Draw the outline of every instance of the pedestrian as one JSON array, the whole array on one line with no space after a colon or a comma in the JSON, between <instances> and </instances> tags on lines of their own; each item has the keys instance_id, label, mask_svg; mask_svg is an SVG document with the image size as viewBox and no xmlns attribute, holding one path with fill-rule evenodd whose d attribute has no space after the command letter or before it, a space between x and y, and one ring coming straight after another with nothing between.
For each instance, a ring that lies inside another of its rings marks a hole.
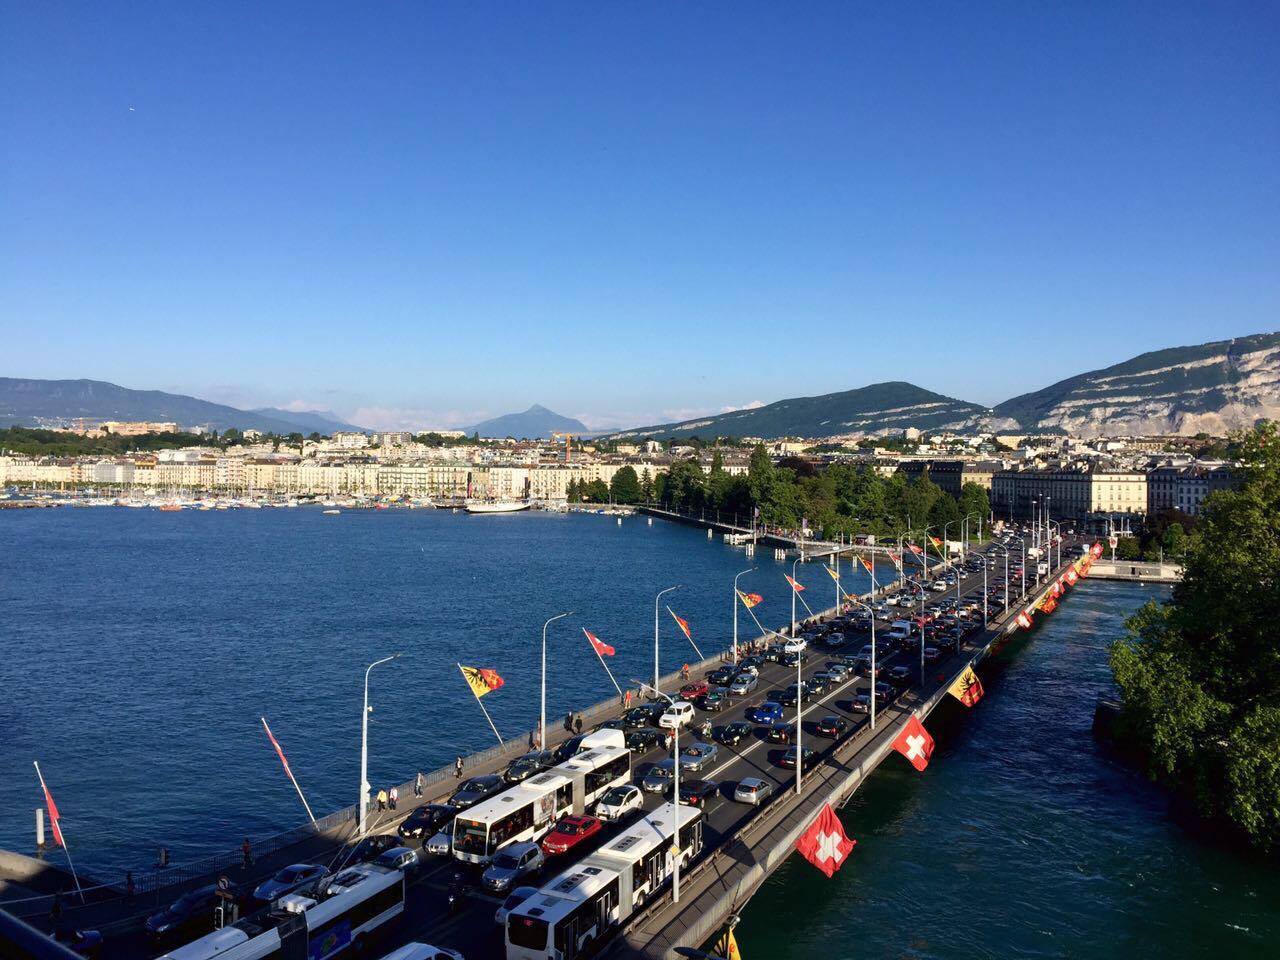
<instances>
[{"instance_id":1,"label":"pedestrian","mask_svg":"<svg viewBox=\"0 0 1280 960\"><path fill-rule=\"evenodd\" d=\"M573 728L573 718L572 711L566 714L564 722L564 729L568 732L572 732Z\"/></svg>"},{"instance_id":2,"label":"pedestrian","mask_svg":"<svg viewBox=\"0 0 1280 960\"><path fill-rule=\"evenodd\" d=\"M625 691L624 698L624 709L630 709L633 698L632 690L629 688Z\"/></svg>"},{"instance_id":3,"label":"pedestrian","mask_svg":"<svg viewBox=\"0 0 1280 960\"><path fill-rule=\"evenodd\" d=\"M582 716L579 712L574 719L574 732L577 734L582 734L583 722Z\"/></svg>"},{"instance_id":4,"label":"pedestrian","mask_svg":"<svg viewBox=\"0 0 1280 960\"><path fill-rule=\"evenodd\" d=\"M424 794L424 778L422 772L418 771L415 780L415 785L414 790L415 796L421 798Z\"/></svg>"},{"instance_id":5,"label":"pedestrian","mask_svg":"<svg viewBox=\"0 0 1280 960\"><path fill-rule=\"evenodd\" d=\"M385 788L380 788L376 794L376 798L378 805L379 812L385 811L388 803L388 794Z\"/></svg>"},{"instance_id":6,"label":"pedestrian","mask_svg":"<svg viewBox=\"0 0 1280 960\"><path fill-rule=\"evenodd\" d=\"M166 846L161 846L158 851L157 862L157 867L161 869L166 868L169 864L169 852Z\"/></svg>"},{"instance_id":7,"label":"pedestrian","mask_svg":"<svg viewBox=\"0 0 1280 960\"><path fill-rule=\"evenodd\" d=\"M126 872L126 897L131 900L135 896L136 889L134 877L131 870Z\"/></svg>"},{"instance_id":8,"label":"pedestrian","mask_svg":"<svg viewBox=\"0 0 1280 960\"><path fill-rule=\"evenodd\" d=\"M527 744L529 750L534 750L536 741L536 729L531 729L528 737Z\"/></svg>"},{"instance_id":9,"label":"pedestrian","mask_svg":"<svg viewBox=\"0 0 1280 960\"><path fill-rule=\"evenodd\" d=\"M459 754L455 760L454 768L455 772L455 779L461 779L463 770L463 759Z\"/></svg>"},{"instance_id":10,"label":"pedestrian","mask_svg":"<svg viewBox=\"0 0 1280 960\"><path fill-rule=\"evenodd\" d=\"M390 809L394 811L397 807L399 797L398 788L397 786L393 786L389 793L389 799Z\"/></svg>"},{"instance_id":11,"label":"pedestrian","mask_svg":"<svg viewBox=\"0 0 1280 960\"><path fill-rule=\"evenodd\" d=\"M249 838L245 837L243 840L241 849L242 853L242 867L247 870L252 867L253 862L252 851L252 847Z\"/></svg>"},{"instance_id":12,"label":"pedestrian","mask_svg":"<svg viewBox=\"0 0 1280 960\"><path fill-rule=\"evenodd\" d=\"M688 682L690 674L690 670L689 665L686 663L682 665L681 672L682 680Z\"/></svg>"}]
</instances>

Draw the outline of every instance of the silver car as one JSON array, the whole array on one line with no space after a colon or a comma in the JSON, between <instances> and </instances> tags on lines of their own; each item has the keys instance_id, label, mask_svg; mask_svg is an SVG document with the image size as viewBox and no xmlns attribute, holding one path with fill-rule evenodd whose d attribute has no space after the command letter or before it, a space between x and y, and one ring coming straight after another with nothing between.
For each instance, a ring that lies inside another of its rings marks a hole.
<instances>
[{"instance_id":1,"label":"silver car","mask_svg":"<svg viewBox=\"0 0 1280 960\"><path fill-rule=\"evenodd\" d=\"M300 888L309 882L320 879L327 872L325 867L312 864L293 864L278 871L274 876L260 884L254 891L254 897L262 902L273 901Z\"/></svg>"},{"instance_id":2,"label":"silver car","mask_svg":"<svg viewBox=\"0 0 1280 960\"><path fill-rule=\"evenodd\" d=\"M681 751L680 760L682 772L697 772L715 760L718 750L715 744L696 741Z\"/></svg>"},{"instance_id":3,"label":"silver car","mask_svg":"<svg viewBox=\"0 0 1280 960\"><path fill-rule=\"evenodd\" d=\"M498 849L493 855L490 866L484 871L480 883L485 890L495 893L503 893L515 885L516 881L523 877L534 873L542 867L544 862L544 855L539 845L531 842L517 842Z\"/></svg>"},{"instance_id":4,"label":"silver car","mask_svg":"<svg viewBox=\"0 0 1280 960\"><path fill-rule=\"evenodd\" d=\"M510 911L538 892L538 888L531 886L519 886L510 892L504 900L502 904L495 913L495 923L500 926L505 926Z\"/></svg>"},{"instance_id":5,"label":"silver car","mask_svg":"<svg viewBox=\"0 0 1280 960\"><path fill-rule=\"evenodd\" d=\"M759 683L758 677L746 672L737 674L728 687L728 692L732 695L737 696L741 696L749 694L757 688Z\"/></svg>"},{"instance_id":6,"label":"silver car","mask_svg":"<svg viewBox=\"0 0 1280 960\"><path fill-rule=\"evenodd\" d=\"M674 765L672 760L668 758L657 762L642 779L640 785L644 791L654 793L663 793L672 785L674 773Z\"/></svg>"},{"instance_id":7,"label":"silver car","mask_svg":"<svg viewBox=\"0 0 1280 960\"><path fill-rule=\"evenodd\" d=\"M380 865L391 869L400 870L408 874L415 873L422 863L415 849L401 846L389 849L380 854L374 862Z\"/></svg>"},{"instance_id":8,"label":"silver car","mask_svg":"<svg viewBox=\"0 0 1280 960\"><path fill-rule=\"evenodd\" d=\"M760 803L771 793L771 783L758 778L744 778L735 787L733 797L735 801L755 805Z\"/></svg>"},{"instance_id":9,"label":"silver car","mask_svg":"<svg viewBox=\"0 0 1280 960\"><path fill-rule=\"evenodd\" d=\"M447 829L439 832L434 835L423 845L423 849L430 854L440 856L447 856L451 853L453 836L451 824Z\"/></svg>"}]
</instances>

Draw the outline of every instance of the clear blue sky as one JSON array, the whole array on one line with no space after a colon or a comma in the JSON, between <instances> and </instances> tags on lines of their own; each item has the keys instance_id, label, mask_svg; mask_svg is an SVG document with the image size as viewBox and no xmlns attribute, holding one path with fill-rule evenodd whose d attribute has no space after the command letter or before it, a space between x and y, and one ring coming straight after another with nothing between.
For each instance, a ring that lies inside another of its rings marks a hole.
<instances>
[{"instance_id":1,"label":"clear blue sky","mask_svg":"<svg viewBox=\"0 0 1280 960\"><path fill-rule=\"evenodd\" d=\"M985 404L1148 349L1277 329L1280 297L1280 9L1276 3L849 4L734 3L76 4L2 2L0 19L0 375L95 378L236 402L326 406L376 426L464 423L538 402L599 425L631 425L897 378Z\"/></svg>"}]
</instances>

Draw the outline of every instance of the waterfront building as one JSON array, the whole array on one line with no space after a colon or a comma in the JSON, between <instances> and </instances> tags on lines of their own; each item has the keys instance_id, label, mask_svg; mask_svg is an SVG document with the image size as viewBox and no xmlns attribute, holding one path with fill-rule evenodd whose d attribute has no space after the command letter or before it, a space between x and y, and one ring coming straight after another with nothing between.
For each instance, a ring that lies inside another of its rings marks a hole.
<instances>
[{"instance_id":1,"label":"waterfront building","mask_svg":"<svg viewBox=\"0 0 1280 960\"><path fill-rule=\"evenodd\" d=\"M1098 521L1119 516L1145 515L1148 500L1146 472L1094 463L1081 463L1057 468L1000 470L992 478L991 501L995 519L1026 521L1032 518L1037 505L1048 503L1051 519L1079 522Z\"/></svg>"}]
</instances>

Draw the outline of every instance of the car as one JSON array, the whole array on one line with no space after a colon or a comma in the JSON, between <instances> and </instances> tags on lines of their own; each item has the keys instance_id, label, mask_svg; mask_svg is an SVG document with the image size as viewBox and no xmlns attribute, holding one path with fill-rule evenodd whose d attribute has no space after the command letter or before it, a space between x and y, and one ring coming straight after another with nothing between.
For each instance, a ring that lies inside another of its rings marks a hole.
<instances>
[{"instance_id":1,"label":"car","mask_svg":"<svg viewBox=\"0 0 1280 960\"><path fill-rule=\"evenodd\" d=\"M319 879L326 874L326 868L321 865L298 863L283 868L267 880L258 885L253 892L253 898L263 902L272 902L285 895L293 892L306 884Z\"/></svg>"},{"instance_id":2,"label":"car","mask_svg":"<svg viewBox=\"0 0 1280 960\"><path fill-rule=\"evenodd\" d=\"M754 691L758 686L759 682L758 677L746 672L737 675L733 680L729 686L729 693L735 696L744 696Z\"/></svg>"},{"instance_id":3,"label":"car","mask_svg":"<svg viewBox=\"0 0 1280 960\"><path fill-rule=\"evenodd\" d=\"M718 742L727 746L735 746L743 740L751 736L754 730L753 726L748 722L740 720L713 729L713 736Z\"/></svg>"},{"instance_id":4,"label":"car","mask_svg":"<svg viewBox=\"0 0 1280 960\"><path fill-rule=\"evenodd\" d=\"M793 744L783 753L778 762L780 766L795 769L798 756L802 756L803 764L804 768L809 768L816 754L813 750L807 747L796 748Z\"/></svg>"},{"instance_id":5,"label":"car","mask_svg":"<svg viewBox=\"0 0 1280 960\"><path fill-rule=\"evenodd\" d=\"M736 671L734 667L730 665L724 665L712 671L707 677L708 683L713 686L724 686L731 680Z\"/></svg>"},{"instance_id":6,"label":"car","mask_svg":"<svg viewBox=\"0 0 1280 960\"><path fill-rule=\"evenodd\" d=\"M144 923L145 934L153 943L157 943L197 937L212 930L214 910L220 899L218 885L209 884L190 891L177 899L167 907L150 915Z\"/></svg>"},{"instance_id":7,"label":"car","mask_svg":"<svg viewBox=\"0 0 1280 960\"><path fill-rule=\"evenodd\" d=\"M758 705L750 708L746 712L746 718L755 723L772 723L782 718L784 714L784 709L781 703L771 700L767 700Z\"/></svg>"},{"instance_id":8,"label":"car","mask_svg":"<svg viewBox=\"0 0 1280 960\"><path fill-rule=\"evenodd\" d=\"M362 863L372 861L386 851L401 845L399 838L393 834L375 834L366 837L356 844L348 859L352 863Z\"/></svg>"},{"instance_id":9,"label":"car","mask_svg":"<svg viewBox=\"0 0 1280 960\"><path fill-rule=\"evenodd\" d=\"M718 790L718 784L709 780L681 780L679 795L679 802L686 805L700 807L705 806L708 800L715 796Z\"/></svg>"},{"instance_id":10,"label":"car","mask_svg":"<svg viewBox=\"0 0 1280 960\"><path fill-rule=\"evenodd\" d=\"M864 713L870 713L870 692L858 692L852 699L850 705L850 709L855 712Z\"/></svg>"},{"instance_id":11,"label":"car","mask_svg":"<svg viewBox=\"0 0 1280 960\"><path fill-rule=\"evenodd\" d=\"M422 839L430 836L452 821L457 812L455 808L446 804L428 804L413 811L397 828L397 834L403 839Z\"/></svg>"},{"instance_id":12,"label":"car","mask_svg":"<svg viewBox=\"0 0 1280 960\"><path fill-rule=\"evenodd\" d=\"M627 711L623 716L625 726L630 729L641 729L650 725L654 719L652 713L647 706L638 706Z\"/></svg>"},{"instance_id":13,"label":"car","mask_svg":"<svg viewBox=\"0 0 1280 960\"><path fill-rule=\"evenodd\" d=\"M620 819L633 810L640 810L642 803L642 791L634 785L627 784L610 788L597 802L595 809L596 816L605 821L614 821Z\"/></svg>"},{"instance_id":14,"label":"car","mask_svg":"<svg viewBox=\"0 0 1280 960\"><path fill-rule=\"evenodd\" d=\"M603 827L603 823L598 817L587 815L566 815L561 818L541 841L542 852L548 856L562 855L599 834Z\"/></svg>"},{"instance_id":15,"label":"car","mask_svg":"<svg viewBox=\"0 0 1280 960\"><path fill-rule=\"evenodd\" d=\"M767 737L770 741L782 743L790 743L794 737L795 728L793 724L779 720L770 725L767 731Z\"/></svg>"},{"instance_id":16,"label":"car","mask_svg":"<svg viewBox=\"0 0 1280 960\"><path fill-rule=\"evenodd\" d=\"M674 774L674 761L668 758L655 764L641 779L640 786L645 792L658 793L663 793L670 787Z\"/></svg>"},{"instance_id":17,"label":"car","mask_svg":"<svg viewBox=\"0 0 1280 960\"><path fill-rule=\"evenodd\" d=\"M797 697L802 702L809 701L811 694L807 684L803 682L799 684L792 684L779 692L778 701L783 707L794 708L797 704Z\"/></svg>"},{"instance_id":18,"label":"car","mask_svg":"<svg viewBox=\"0 0 1280 960\"><path fill-rule=\"evenodd\" d=\"M890 671L889 678L891 683L899 685L910 684L912 677L912 669L906 665L894 666Z\"/></svg>"},{"instance_id":19,"label":"car","mask_svg":"<svg viewBox=\"0 0 1280 960\"><path fill-rule=\"evenodd\" d=\"M807 641L802 637L797 637L788 640L784 644L784 653L791 654L798 654L804 651L807 646Z\"/></svg>"},{"instance_id":20,"label":"car","mask_svg":"<svg viewBox=\"0 0 1280 960\"><path fill-rule=\"evenodd\" d=\"M763 659L769 662L779 662L780 658L785 654L781 644L772 644L766 649L762 655Z\"/></svg>"},{"instance_id":21,"label":"car","mask_svg":"<svg viewBox=\"0 0 1280 960\"><path fill-rule=\"evenodd\" d=\"M54 931L54 939L79 956L92 960L96 960L100 957L103 943L103 935L99 930L91 929L77 929L59 926Z\"/></svg>"},{"instance_id":22,"label":"car","mask_svg":"<svg viewBox=\"0 0 1280 960\"><path fill-rule=\"evenodd\" d=\"M760 804L772 790L771 784L767 781L758 778L748 777L740 781L734 788L733 799L738 802L756 805Z\"/></svg>"},{"instance_id":23,"label":"car","mask_svg":"<svg viewBox=\"0 0 1280 960\"><path fill-rule=\"evenodd\" d=\"M539 888L531 886L519 886L510 892L495 913L495 925L505 926L507 918L511 910L538 892Z\"/></svg>"},{"instance_id":24,"label":"car","mask_svg":"<svg viewBox=\"0 0 1280 960\"><path fill-rule=\"evenodd\" d=\"M490 863L481 876L481 887L488 892L501 894L512 888L519 879L534 874L541 869L545 861L544 850L535 842L517 842L508 844L495 851Z\"/></svg>"},{"instance_id":25,"label":"car","mask_svg":"<svg viewBox=\"0 0 1280 960\"><path fill-rule=\"evenodd\" d=\"M762 666L755 663L750 663L744 660L740 663L735 671L734 676L746 675L758 677Z\"/></svg>"},{"instance_id":26,"label":"car","mask_svg":"<svg viewBox=\"0 0 1280 960\"><path fill-rule=\"evenodd\" d=\"M739 673L743 670L752 670L757 672L763 668L765 662L763 658L759 656L749 656L742 659L738 664Z\"/></svg>"},{"instance_id":27,"label":"car","mask_svg":"<svg viewBox=\"0 0 1280 960\"><path fill-rule=\"evenodd\" d=\"M694 709L692 704L682 700L674 702L659 718L658 725L665 729L677 729L691 723L694 717Z\"/></svg>"},{"instance_id":28,"label":"car","mask_svg":"<svg viewBox=\"0 0 1280 960\"><path fill-rule=\"evenodd\" d=\"M563 763L577 754L580 750L582 744L587 735L581 734L569 738L564 741L554 749L553 753L556 763Z\"/></svg>"},{"instance_id":29,"label":"car","mask_svg":"<svg viewBox=\"0 0 1280 960\"><path fill-rule=\"evenodd\" d=\"M664 744L666 739L663 733L653 728L643 728L630 731L626 734L625 743L628 749L638 753L642 753Z\"/></svg>"},{"instance_id":30,"label":"car","mask_svg":"<svg viewBox=\"0 0 1280 960\"><path fill-rule=\"evenodd\" d=\"M720 690L712 690L702 696L699 704L704 711L709 712L720 712L726 704L727 699L724 692Z\"/></svg>"},{"instance_id":31,"label":"car","mask_svg":"<svg viewBox=\"0 0 1280 960\"><path fill-rule=\"evenodd\" d=\"M687 682L680 690L680 697L684 700L693 701L709 692L709 685L706 680Z\"/></svg>"},{"instance_id":32,"label":"car","mask_svg":"<svg viewBox=\"0 0 1280 960\"><path fill-rule=\"evenodd\" d=\"M611 718L599 724L592 728L592 732L604 730L624 730L628 729L626 721L623 717Z\"/></svg>"},{"instance_id":33,"label":"car","mask_svg":"<svg viewBox=\"0 0 1280 960\"><path fill-rule=\"evenodd\" d=\"M923 654L925 663L928 664L936 663L940 659L941 655L940 650L934 646L926 646Z\"/></svg>"},{"instance_id":34,"label":"car","mask_svg":"<svg viewBox=\"0 0 1280 960\"><path fill-rule=\"evenodd\" d=\"M836 631L826 635L825 642L831 649L837 649L842 646L848 641L845 633Z\"/></svg>"},{"instance_id":35,"label":"car","mask_svg":"<svg viewBox=\"0 0 1280 960\"><path fill-rule=\"evenodd\" d=\"M389 869L403 871L406 875L414 873L421 867L422 861L417 851L410 847L402 846L397 846L383 852L372 862Z\"/></svg>"},{"instance_id":36,"label":"car","mask_svg":"<svg viewBox=\"0 0 1280 960\"><path fill-rule=\"evenodd\" d=\"M457 951L418 942L411 942L383 956L380 960L464 960L463 955Z\"/></svg>"},{"instance_id":37,"label":"car","mask_svg":"<svg viewBox=\"0 0 1280 960\"><path fill-rule=\"evenodd\" d=\"M842 662L834 662L829 664L826 671L835 683L841 683L852 675L852 668L848 665Z\"/></svg>"},{"instance_id":38,"label":"car","mask_svg":"<svg viewBox=\"0 0 1280 960\"><path fill-rule=\"evenodd\" d=\"M836 715L826 715L819 720L815 729L817 734L832 739L837 739L847 730L847 723L843 718Z\"/></svg>"},{"instance_id":39,"label":"car","mask_svg":"<svg viewBox=\"0 0 1280 960\"><path fill-rule=\"evenodd\" d=\"M554 765L554 755L549 751L534 751L518 757L509 763L502 775L503 779L509 784L518 783Z\"/></svg>"},{"instance_id":40,"label":"car","mask_svg":"<svg viewBox=\"0 0 1280 960\"><path fill-rule=\"evenodd\" d=\"M439 856L448 856L452 851L453 832L451 827L447 827L429 838L423 845L423 850L432 855Z\"/></svg>"},{"instance_id":41,"label":"car","mask_svg":"<svg viewBox=\"0 0 1280 960\"><path fill-rule=\"evenodd\" d=\"M824 671L819 671L813 675L806 681L805 686L810 694L816 696L820 696L826 693L830 688L833 682L828 674Z\"/></svg>"},{"instance_id":42,"label":"car","mask_svg":"<svg viewBox=\"0 0 1280 960\"><path fill-rule=\"evenodd\" d=\"M501 776L496 774L488 774L469 778L462 782L449 799L448 803L459 810L468 808L487 799L504 789L507 785Z\"/></svg>"},{"instance_id":43,"label":"car","mask_svg":"<svg viewBox=\"0 0 1280 960\"><path fill-rule=\"evenodd\" d=\"M682 772L698 772L715 760L718 750L715 744L696 741L681 750L680 759Z\"/></svg>"},{"instance_id":44,"label":"car","mask_svg":"<svg viewBox=\"0 0 1280 960\"><path fill-rule=\"evenodd\" d=\"M790 652L783 653L778 662L782 666L789 668L794 668L803 663L806 659L806 655L802 652Z\"/></svg>"}]
</instances>

